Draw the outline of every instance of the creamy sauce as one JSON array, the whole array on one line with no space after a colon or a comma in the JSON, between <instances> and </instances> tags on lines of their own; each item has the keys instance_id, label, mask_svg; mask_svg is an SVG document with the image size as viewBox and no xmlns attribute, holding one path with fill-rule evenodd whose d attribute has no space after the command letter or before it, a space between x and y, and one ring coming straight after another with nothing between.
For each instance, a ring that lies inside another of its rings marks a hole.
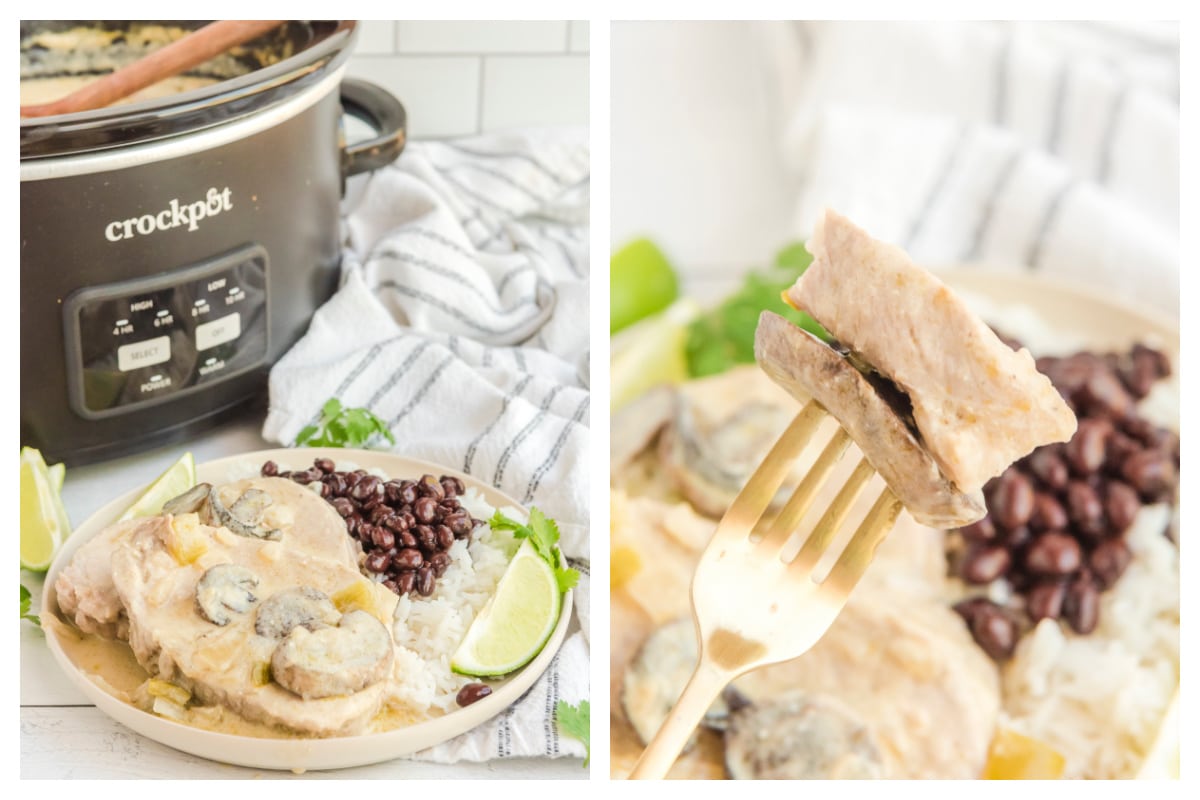
<instances>
[{"instance_id":1,"label":"creamy sauce","mask_svg":"<svg viewBox=\"0 0 1200 800\"><path fill-rule=\"evenodd\" d=\"M20 82L20 105L30 105L48 103L58 100L94 82L99 77L92 75L65 76L25 79ZM120 105L161 98L187 91L210 86L218 82L214 78L188 76L184 75L169 78L147 87L117 101L112 105Z\"/></svg>"},{"instance_id":2,"label":"creamy sauce","mask_svg":"<svg viewBox=\"0 0 1200 800\"><path fill-rule=\"evenodd\" d=\"M136 700L145 693L138 691L151 677L139 664L127 643L81 632L56 616L45 618L51 622L47 627L54 635L70 661L88 678L106 692L122 702L152 713ZM306 738L284 728L250 720L223 706L209 705L189 705L182 721L189 725L213 732L257 738L280 739ZM368 725L367 733L380 733L412 725L422 720L409 709L385 706Z\"/></svg>"}]
</instances>

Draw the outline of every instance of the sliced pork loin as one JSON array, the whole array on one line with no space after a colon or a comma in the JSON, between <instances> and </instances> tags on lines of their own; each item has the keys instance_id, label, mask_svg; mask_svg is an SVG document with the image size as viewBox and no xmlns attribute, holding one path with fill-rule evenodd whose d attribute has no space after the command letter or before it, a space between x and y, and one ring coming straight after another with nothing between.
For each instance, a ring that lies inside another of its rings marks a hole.
<instances>
[{"instance_id":1,"label":"sliced pork loin","mask_svg":"<svg viewBox=\"0 0 1200 800\"><path fill-rule=\"evenodd\" d=\"M803 402L811 397L837 418L871 464L917 521L930 527L949 528L959 527L982 518L986 512L981 492L964 493L947 479L898 414L867 379L838 352L777 314L763 311L756 332L755 354L760 366L768 376Z\"/></svg>"},{"instance_id":2,"label":"sliced pork loin","mask_svg":"<svg viewBox=\"0 0 1200 800\"><path fill-rule=\"evenodd\" d=\"M1075 416L1046 377L1038 372L1028 350L1012 351L938 279L914 263L901 248L875 240L840 214L827 210L807 244L815 260L786 295L790 303L814 316L833 336L900 387L911 400L913 418L927 450L961 491L971 492L1040 445L1070 440L1076 428Z\"/></svg>"}]
</instances>

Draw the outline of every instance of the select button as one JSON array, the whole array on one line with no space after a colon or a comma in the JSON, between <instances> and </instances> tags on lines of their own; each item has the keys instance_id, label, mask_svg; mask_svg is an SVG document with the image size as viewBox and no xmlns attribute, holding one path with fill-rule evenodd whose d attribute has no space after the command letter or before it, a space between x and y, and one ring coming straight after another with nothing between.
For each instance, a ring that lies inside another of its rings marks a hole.
<instances>
[{"instance_id":1,"label":"select button","mask_svg":"<svg viewBox=\"0 0 1200 800\"><path fill-rule=\"evenodd\" d=\"M198 351L203 351L236 339L241 334L240 323L240 313L235 313L198 325L195 330L196 346Z\"/></svg>"},{"instance_id":2,"label":"select button","mask_svg":"<svg viewBox=\"0 0 1200 800\"><path fill-rule=\"evenodd\" d=\"M171 356L170 339L167 335L135 343L123 345L117 349L119 371L126 372L163 363L169 361Z\"/></svg>"}]
</instances>

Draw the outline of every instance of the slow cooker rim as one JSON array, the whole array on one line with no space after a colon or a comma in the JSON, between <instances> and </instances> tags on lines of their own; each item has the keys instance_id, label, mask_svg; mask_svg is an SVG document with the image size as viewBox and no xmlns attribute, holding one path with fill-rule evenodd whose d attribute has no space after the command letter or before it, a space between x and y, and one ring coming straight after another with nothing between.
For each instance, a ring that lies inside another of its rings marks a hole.
<instances>
[{"instance_id":1,"label":"slow cooker rim","mask_svg":"<svg viewBox=\"0 0 1200 800\"><path fill-rule=\"evenodd\" d=\"M357 20L336 20L333 29L325 36L299 52L274 64L212 85L161 98L74 114L21 120L21 164L37 160L67 157L147 144L224 125L287 101L294 94L323 81L321 73L335 71L345 63L357 38Z\"/></svg>"},{"instance_id":2,"label":"slow cooker rim","mask_svg":"<svg viewBox=\"0 0 1200 800\"><path fill-rule=\"evenodd\" d=\"M338 89L345 76L346 65L340 65L304 90L259 111L182 135L127 144L120 147L78 152L54 157L23 159L20 165L20 183L115 171L186 156L220 147L282 124L304 112Z\"/></svg>"}]
</instances>

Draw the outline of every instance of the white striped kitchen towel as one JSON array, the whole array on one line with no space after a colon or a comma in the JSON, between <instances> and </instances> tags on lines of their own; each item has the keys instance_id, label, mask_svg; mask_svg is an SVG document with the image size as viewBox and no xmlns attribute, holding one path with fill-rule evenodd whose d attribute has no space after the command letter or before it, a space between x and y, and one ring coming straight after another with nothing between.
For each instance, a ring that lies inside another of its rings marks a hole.
<instances>
[{"instance_id":1,"label":"white striped kitchen towel","mask_svg":"<svg viewBox=\"0 0 1200 800\"><path fill-rule=\"evenodd\" d=\"M262 435L285 444L316 418L323 403L335 395L347 406L366 407L388 423L397 440L395 452L462 470L527 505L536 505L559 522L564 553L583 576L575 595L579 629L571 635L545 675L518 703L482 727L415 757L435 761L484 760L501 757L583 755L583 745L557 731L554 708L559 698L575 704L588 696L589 628L589 436L589 153L586 130L512 132L451 141L411 142L396 164L372 174L346 218L342 286L316 313L305 336L275 365L270 374L270 407Z\"/></svg>"},{"instance_id":2,"label":"white striped kitchen towel","mask_svg":"<svg viewBox=\"0 0 1200 800\"><path fill-rule=\"evenodd\" d=\"M1174 23L809 22L760 28L769 41L780 106L786 109L785 154L802 179L796 230L808 232L824 206L838 209L881 239L898 242L929 267L966 263L1039 271L1179 316L1179 29Z\"/></svg>"}]
</instances>

